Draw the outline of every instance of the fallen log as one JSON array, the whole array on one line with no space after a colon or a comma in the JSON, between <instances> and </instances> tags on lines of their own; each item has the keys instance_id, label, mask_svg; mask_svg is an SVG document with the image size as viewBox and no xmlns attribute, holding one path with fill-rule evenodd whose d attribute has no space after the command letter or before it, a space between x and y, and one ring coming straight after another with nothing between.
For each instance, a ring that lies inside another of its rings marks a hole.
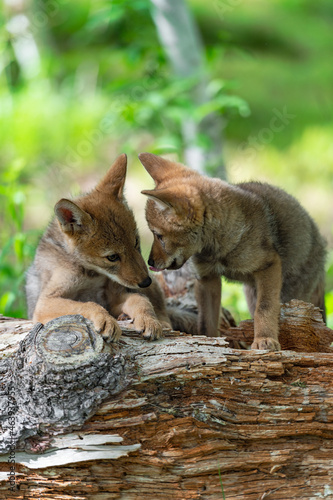
<instances>
[{"instance_id":1,"label":"fallen log","mask_svg":"<svg viewBox=\"0 0 333 500\"><path fill-rule=\"evenodd\" d=\"M331 347L333 332L322 323L318 310L309 304L293 301L282 309L281 327L292 339L281 346L307 347L308 352L283 351L270 352L231 348L226 339L236 338L239 344L250 344L254 323L248 322L237 327L224 324L223 337L211 338L166 331L163 339L155 342L145 342L128 321L120 322L123 332L119 345L110 347L101 344L92 327L83 319L68 317L57 324L33 327L32 322L0 317L0 348L1 364L0 423L1 427L0 498L76 500L143 499L223 499L233 500L331 498L333 494L333 355ZM314 344L313 337L320 352L310 352Z\"/></svg>"}]
</instances>

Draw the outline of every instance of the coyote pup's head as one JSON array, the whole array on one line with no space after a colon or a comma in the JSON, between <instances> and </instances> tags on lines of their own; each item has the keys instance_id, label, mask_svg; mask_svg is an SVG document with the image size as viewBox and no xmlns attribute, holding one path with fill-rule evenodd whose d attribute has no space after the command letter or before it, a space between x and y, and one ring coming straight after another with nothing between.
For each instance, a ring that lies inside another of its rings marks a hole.
<instances>
[{"instance_id":1,"label":"coyote pup's head","mask_svg":"<svg viewBox=\"0 0 333 500\"><path fill-rule=\"evenodd\" d=\"M149 153L140 153L139 158L145 168L154 180L156 185L155 189L141 191L149 198L146 205L146 218L150 229L154 235L154 239L148 262L151 269L156 271L164 269L178 269L193 255L198 252L201 246L201 239L204 209L199 196L200 177L198 173L182 165Z\"/></svg>"},{"instance_id":2,"label":"coyote pup's head","mask_svg":"<svg viewBox=\"0 0 333 500\"><path fill-rule=\"evenodd\" d=\"M93 191L76 199L75 202L67 199L61 199L55 206L55 213L61 230L64 234L67 248L80 265L84 268L104 275L126 287L133 288L150 286L151 282L146 265L141 255L139 236L133 214L127 205L123 195L123 191L126 173L127 157L123 154L117 158L107 173Z\"/></svg>"}]
</instances>

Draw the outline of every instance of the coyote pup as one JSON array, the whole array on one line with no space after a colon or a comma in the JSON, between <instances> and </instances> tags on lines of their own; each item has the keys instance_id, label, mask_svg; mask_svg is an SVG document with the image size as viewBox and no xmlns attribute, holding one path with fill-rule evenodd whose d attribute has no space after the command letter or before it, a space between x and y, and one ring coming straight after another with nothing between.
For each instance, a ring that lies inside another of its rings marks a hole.
<instances>
[{"instance_id":1,"label":"coyote pup","mask_svg":"<svg viewBox=\"0 0 333 500\"><path fill-rule=\"evenodd\" d=\"M123 196L123 189L126 175L127 157L123 154L117 158L105 176L91 193L78 197L74 202L63 198L55 206L55 217L44 234L37 249L34 262L28 271L26 289L29 316L36 322L44 323L59 316L70 314L80 314L91 320L104 339L115 342L121 334L121 330L115 318L123 312L132 318L136 329L142 332L145 339L158 339L162 333L162 326L171 326L165 307L164 298L158 284L150 279L145 262L141 255L139 237L134 217Z\"/></svg>"},{"instance_id":2,"label":"coyote pup","mask_svg":"<svg viewBox=\"0 0 333 500\"><path fill-rule=\"evenodd\" d=\"M191 257L197 275L196 292L199 313L198 322L198 333L213 336L217 336L221 296L221 276L244 283L247 302L251 314L254 319L254 338L252 349L280 350L278 338L279 326L280 302L286 302L292 299L299 299L310 302L321 308L325 320L324 289L324 279L325 243L312 219L294 198L278 188L270 185L253 182L231 185L219 179L208 178L182 165L148 153L142 153L138 157L155 182L156 189L141 191L149 197L146 207L146 217L154 239L148 263L151 270L178 269Z\"/></svg>"}]
</instances>

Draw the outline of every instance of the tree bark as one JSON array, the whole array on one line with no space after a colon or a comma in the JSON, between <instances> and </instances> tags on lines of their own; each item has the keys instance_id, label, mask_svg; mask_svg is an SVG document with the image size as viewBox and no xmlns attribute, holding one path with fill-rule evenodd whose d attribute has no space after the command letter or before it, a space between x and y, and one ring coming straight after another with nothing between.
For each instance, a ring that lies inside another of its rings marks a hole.
<instances>
[{"instance_id":1,"label":"tree bark","mask_svg":"<svg viewBox=\"0 0 333 500\"><path fill-rule=\"evenodd\" d=\"M298 343L300 337L318 337L317 346L325 352L299 352L291 351L269 352L230 348L224 338L197 337L166 330L164 339L154 342L145 342L128 322L120 322L124 333L117 347L101 344L90 324L81 317L61 317L59 323L32 328L32 322L1 317L0 322L1 382L0 413L2 454L0 465L0 498L76 500L143 499L223 499L233 500L330 498L333 494L333 398L332 394L333 354L329 345L333 338L333 332L321 322L318 310L309 304L295 301L283 307L281 327L293 340L295 348L313 345L313 341ZM227 338L236 337L237 342L251 343L253 323L228 328L226 318L223 328ZM13 463L8 462L10 456L14 457L14 480L8 480ZM14 435L5 432L14 427Z\"/></svg>"},{"instance_id":2,"label":"tree bark","mask_svg":"<svg viewBox=\"0 0 333 500\"><path fill-rule=\"evenodd\" d=\"M184 0L150 0L153 5L152 14L159 38L173 69L175 76L181 79L191 81L193 86L191 93L193 101L198 106L208 102L210 98L207 92L208 77L206 67L204 50L199 33L194 20ZM211 173L222 178L227 178L222 158L223 119L215 113L210 113L201 123L197 123L190 115L182 123L182 133L185 145L184 155L186 164L202 173ZM206 135L210 146L206 149L200 145L200 135Z\"/></svg>"}]
</instances>

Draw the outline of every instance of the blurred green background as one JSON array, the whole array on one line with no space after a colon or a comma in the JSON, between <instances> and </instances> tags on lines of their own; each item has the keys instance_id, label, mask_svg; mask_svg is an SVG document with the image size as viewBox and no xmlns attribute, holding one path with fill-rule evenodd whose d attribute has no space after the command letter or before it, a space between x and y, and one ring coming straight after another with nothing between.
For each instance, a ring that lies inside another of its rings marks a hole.
<instances>
[{"instance_id":1,"label":"blurred green background","mask_svg":"<svg viewBox=\"0 0 333 500\"><path fill-rule=\"evenodd\" d=\"M193 80L178 78L168 61L152 17L152 6L149 0L6 0L0 7L0 266L0 314L25 317L24 274L32 260L39 237L52 216L54 205L58 199L91 188L118 154L126 152L129 158L129 172L126 191L129 204L133 206L144 241L144 255L148 256L150 237L143 216L144 198L139 191L152 185L137 159L137 153L144 151L171 154L182 161L185 147L181 124L190 117L198 123L212 111L224 126L220 140L228 178L231 182L252 179L267 181L279 185L300 200L317 222L328 241L330 252L327 264L327 305L329 324L333 328L333 83L332 44L333 4L331 0L190 0L186 4L200 34L204 50L206 76L211 98L207 106L198 106L193 97ZM223 290L223 302L238 320L249 316L240 285L226 284ZM200 147L210 149L210 139L201 134L197 137Z\"/></svg>"}]
</instances>

